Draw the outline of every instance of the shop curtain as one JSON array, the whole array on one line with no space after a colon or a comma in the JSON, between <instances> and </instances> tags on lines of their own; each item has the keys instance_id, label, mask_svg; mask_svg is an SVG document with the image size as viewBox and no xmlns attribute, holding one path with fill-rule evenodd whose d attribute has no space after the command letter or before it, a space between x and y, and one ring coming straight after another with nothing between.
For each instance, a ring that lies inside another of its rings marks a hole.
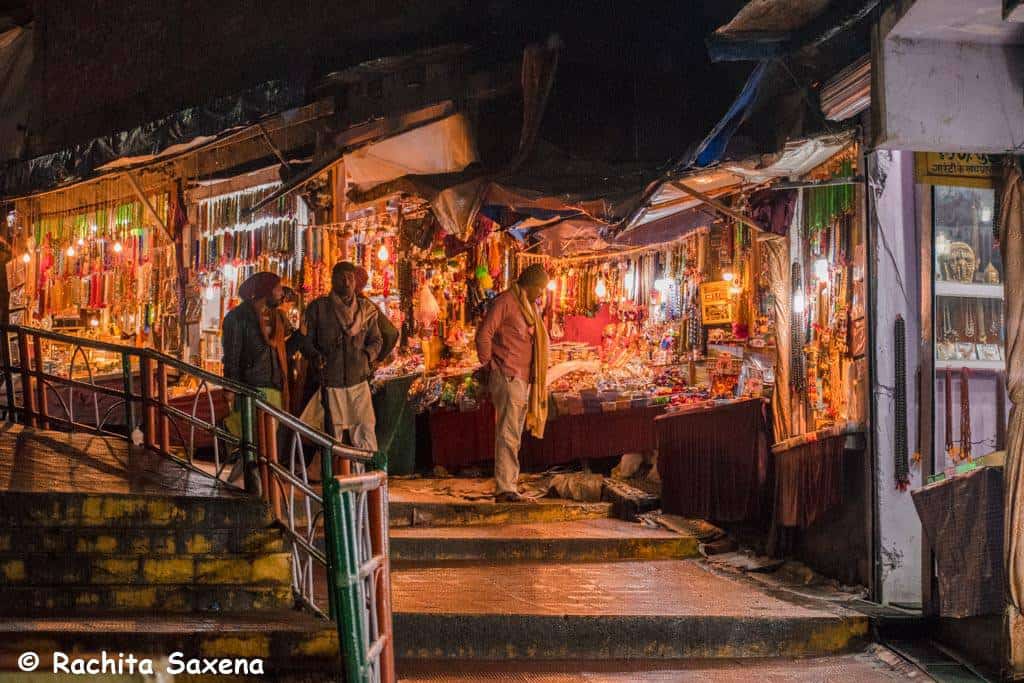
<instances>
[{"instance_id":1,"label":"shop curtain","mask_svg":"<svg viewBox=\"0 0 1024 683\"><path fill-rule=\"evenodd\" d=\"M1004 524L1004 559L1008 593L1007 597L1008 665L1014 674L1024 673L1024 616L1021 611L1024 600L1024 196L1024 185L1018 163L1008 163L1005 172L999 219L1000 243L1004 267L1007 385L1011 401L1005 471Z\"/></svg>"},{"instance_id":2,"label":"shop curtain","mask_svg":"<svg viewBox=\"0 0 1024 683\"><path fill-rule=\"evenodd\" d=\"M776 329L776 348L777 354L775 374L775 386L772 396L773 438L775 442L782 441L794 435L791 431L790 350L790 319L791 297L790 287L791 272L789 258L790 247L787 239L765 233L760 233L761 258L765 261L775 303Z\"/></svg>"}]
</instances>

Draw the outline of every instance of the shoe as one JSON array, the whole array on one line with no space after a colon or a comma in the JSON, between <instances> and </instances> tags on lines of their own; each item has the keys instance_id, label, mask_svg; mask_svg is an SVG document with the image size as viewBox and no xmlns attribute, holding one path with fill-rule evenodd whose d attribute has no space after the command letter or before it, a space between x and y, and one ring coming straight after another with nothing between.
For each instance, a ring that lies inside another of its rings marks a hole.
<instances>
[{"instance_id":1,"label":"shoe","mask_svg":"<svg viewBox=\"0 0 1024 683\"><path fill-rule=\"evenodd\" d=\"M512 503L525 502L526 499L517 492L503 492L495 495L495 502L500 503Z\"/></svg>"}]
</instances>

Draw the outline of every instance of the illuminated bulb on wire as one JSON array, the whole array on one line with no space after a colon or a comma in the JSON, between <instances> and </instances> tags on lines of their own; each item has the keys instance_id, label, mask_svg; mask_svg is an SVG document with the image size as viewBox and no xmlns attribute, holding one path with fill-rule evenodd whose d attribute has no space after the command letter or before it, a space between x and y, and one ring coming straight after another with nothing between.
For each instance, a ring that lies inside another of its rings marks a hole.
<instances>
[{"instance_id":1,"label":"illuminated bulb on wire","mask_svg":"<svg viewBox=\"0 0 1024 683\"><path fill-rule=\"evenodd\" d=\"M117 241L113 246L113 251L116 253L121 253L123 249L123 244L119 241Z\"/></svg>"},{"instance_id":2,"label":"illuminated bulb on wire","mask_svg":"<svg viewBox=\"0 0 1024 683\"><path fill-rule=\"evenodd\" d=\"M556 282L554 280L550 280L547 285L547 289L550 291L554 292L556 290L557 286Z\"/></svg>"},{"instance_id":3,"label":"illuminated bulb on wire","mask_svg":"<svg viewBox=\"0 0 1024 683\"><path fill-rule=\"evenodd\" d=\"M380 248L377 253L377 256L380 261L387 261L389 257L389 252L387 248L386 244L382 244Z\"/></svg>"},{"instance_id":4,"label":"illuminated bulb on wire","mask_svg":"<svg viewBox=\"0 0 1024 683\"><path fill-rule=\"evenodd\" d=\"M799 291L794 294L793 303L793 312L801 315L804 311L805 305L805 301L803 291Z\"/></svg>"},{"instance_id":5,"label":"illuminated bulb on wire","mask_svg":"<svg viewBox=\"0 0 1024 683\"><path fill-rule=\"evenodd\" d=\"M80 237L79 239L78 237L77 244L80 248L81 247L85 245L85 243L84 239Z\"/></svg>"},{"instance_id":6,"label":"illuminated bulb on wire","mask_svg":"<svg viewBox=\"0 0 1024 683\"><path fill-rule=\"evenodd\" d=\"M30 263L31 259L31 255L27 252L22 256L22 262L26 264Z\"/></svg>"},{"instance_id":7,"label":"illuminated bulb on wire","mask_svg":"<svg viewBox=\"0 0 1024 683\"><path fill-rule=\"evenodd\" d=\"M89 323L91 327L95 328L99 326L99 320L96 318L91 318Z\"/></svg>"},{"instance_id":8,"label":"illuminated bulb on wire","mask_svg":"<svg viewBox=\"0 0 1024 683\"><path fill-rule=\"evenodd\" d=\"M604 298L607 294L607 290L605 282L603 278L599 278L596 283L595 290L595 295L599 298Z\"/></svg>"},{"instance_id":9,"label":"illuminated bulb on wire","mask_svg":"<svg viewBox=\"0 0 1024 683\"><path fill-rule=\"evenodd\" d=\"M69 257L74 257L75 255L75 251L72 245L67 248L66 255Z\"/></svg>"},{"instance_id":10,"label":"illuminated bulb on wire","mask_svg":"<svg viewBox=\"0 0 1024 683\"><path fill-rule=\"evenodd\" d=\"M731 282L734 278L734 274L729 271L722 271L722 277L723 281L727 282Z\"/></svg>"}]
</instances>

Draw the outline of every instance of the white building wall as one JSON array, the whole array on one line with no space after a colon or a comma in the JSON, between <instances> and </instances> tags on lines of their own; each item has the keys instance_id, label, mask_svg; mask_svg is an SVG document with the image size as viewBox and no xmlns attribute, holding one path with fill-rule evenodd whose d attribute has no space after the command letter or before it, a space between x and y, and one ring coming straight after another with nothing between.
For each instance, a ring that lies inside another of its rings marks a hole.
<instances>
[{"instance_id":1,"label":"white building wall","mask_svg":"<svg viewBox=\"0 0 1024 683\"><path fill-rule=\"evenodd\" d=\"M920 603L922 592L921 554L922 531L909 491L922 485L920 466L911 462L911 482L908 490L899 490L896 484L894 450L895 320L901 314L906 324L906 383L908 431L908 455L912 458L918 439L918 415L916 381L921 346L918 248L919 244L914 199L913 153L883 150L872 154L874 162L884 176L884 183L869 176L869 188L873 202L871 263L872 305L874 312L874 384L872 388L874 407L873 439L876 462L876 485L881 593L882 603Z\"/></svg>"},{"instance_id":2,"label":"white building wall","mask_svg":"<svg viewBox=\"0 0 1024 683\"><path fill-rule=\"evenodd\" d=\"M1019 149L1024 142L1024 46L1014 45L961 43L931 40L916 40L890 36L884 42L882 71L884 75L884 115L878 140L879 146L891 149L942 152L1002 153Z\"/></svg>"}]
</instances>

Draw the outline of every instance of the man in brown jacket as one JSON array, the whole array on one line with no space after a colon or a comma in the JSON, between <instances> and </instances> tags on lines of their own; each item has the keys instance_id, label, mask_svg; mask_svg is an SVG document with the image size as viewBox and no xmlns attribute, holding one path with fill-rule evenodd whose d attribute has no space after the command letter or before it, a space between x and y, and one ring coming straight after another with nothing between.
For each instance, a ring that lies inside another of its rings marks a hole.
<instances>
[{"instance_id":1,"label":"man in brown jacket","mask_svg":"<svg viewBox=\"0 0 1024 683\"><path fill-rule=\"evenodd\" d=\"M497 417L494 462L496 498L499 502L514 502L522 499L518 491L519 463L518 455L524 426L528 426L535 436L542 437L546 411L547 332L534 302L544 294L549 277L541 265L534 264L522 272L515 284L496 298L477 331L476 347Z\"/></svg>"}]
</instances>

